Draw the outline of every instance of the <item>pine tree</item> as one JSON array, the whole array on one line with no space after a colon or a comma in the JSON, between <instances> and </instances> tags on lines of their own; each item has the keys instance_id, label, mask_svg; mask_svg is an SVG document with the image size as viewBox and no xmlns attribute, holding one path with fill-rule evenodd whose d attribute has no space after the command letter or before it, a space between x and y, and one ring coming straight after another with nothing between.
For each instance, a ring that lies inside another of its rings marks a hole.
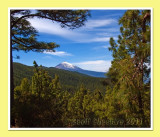
<instances>
[{"instance_id":1,"label":"pine tree","mask_svg":"<svg viewBox=\"0 0 160 137\"><path fill-rule=\"evenodd\" d=\"M74 119L75 120L84 120L85 118L85 112L83 106L83 102L84 98L87 93L87 91L83 85L82 84L78 91L77 90L72 98L70 98L68 105L68 110L70 114L70 116L68 120L68 122L69 122L72 124L68 126L71 126L82 127L85 125L78 123L80 124L76 123L72 123ZM69 121L70 119L71 121Z\"/></svg>"},{"instance_id":2,"label":"pine tree","mask_svg":"<svg viewBox=\"0 0 160 137\"><path fill-rule=\"evenodd\" d=\"M128 118L137 118L142 119L142 124L137 126L146 127L144 126L149 126L150 123L148 122L150 118L149 115L145 115L145 111L150 111L149 108L144 108L144 103L145 105L147 100L149 106L150 99L144 100L146 93L149 97L148 91L149 81L145 83L145 79L149 79L150 69L150 11L146 10L128 10L119 20L121 34L118 39L117 44L112 37L110 40L110 45L112 46L108 49L112 51L113 58L112 65L109 71L108 76L110 77L113 84L112 92L111 96L112 96L115 103L114 104L120 103L119 107L114 106L113 109L120 111L116 112L117 116L121 113L126 116L124 120ZM134 126L133 124L128 126Z\"/></svg>"},{"instance_id":3,"label":"pine tree","mask_svg":"<svg viewBox=\"0 0 160 137\"><path fill-rule=\"evenodd\" d=\"M11 10L10 13L10 58L11 78L11 112L14 105L14 88L13 69L13 62L12 51L17 50L17 51L21 50L27 52L31 51L38 52L42 52L45 50L49 50L54 52L56 47L60 46L54 42L48 42L50 43L38 41L37 38L38 34L36 29L32 26L28 19L38 17L36 18L51 20L54 24L54 22L58 22L61 26L62 27L67 27L73 29L83 26L85 21L86 21L88 16L90 15L88 11L86 10L34 10L34 12L31 10ZM14 117L11 116L11 125L15 126L14 125Z\"/></svg>"}]
</instances>

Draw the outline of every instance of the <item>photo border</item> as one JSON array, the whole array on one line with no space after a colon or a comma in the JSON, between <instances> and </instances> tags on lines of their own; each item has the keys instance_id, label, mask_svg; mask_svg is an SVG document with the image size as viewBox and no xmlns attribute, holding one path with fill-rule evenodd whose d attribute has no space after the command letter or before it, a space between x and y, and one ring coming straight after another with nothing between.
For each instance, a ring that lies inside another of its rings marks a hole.
<instances>
[{"instance_id":1,"label":"photo border","mask_svg":"<svg viewBox=\"0 0 160 137\"><path fill-rule=\"evenodd\" d=\"M125 8L127 7L122 8L116 7L111 8L105 7L106 8L102 7L66 7L67 8L61 7L51 7L53 8L47 7L48 8L44 7L9 7L8 10L8 130L17 130L15 131L22 130L36 130L34 131L44 130L63 131L69 130L72 131L91 131L95 130L96 131L103 131L101 130L109 131L107 130L114 131L121 130L126 131L124 130L137 131L147 131L145 130L153 131L153 8L151 7L136 7L138 8L129 7ZM125 10L130 9L137 10L135 9L148 10L146 9L151 10L151 53L151 84L150 101L150 117L151 127L149 128L113 128L106 127L104 128L80 128L82 127L76 128L66 128L68 127L58 128L59 127L55 128L16 128L10 127L10 10L12 9L48 9L52 10L57 9L61 10L68 9L81 9L98 10Z\"/></svg>"}]
</instances>

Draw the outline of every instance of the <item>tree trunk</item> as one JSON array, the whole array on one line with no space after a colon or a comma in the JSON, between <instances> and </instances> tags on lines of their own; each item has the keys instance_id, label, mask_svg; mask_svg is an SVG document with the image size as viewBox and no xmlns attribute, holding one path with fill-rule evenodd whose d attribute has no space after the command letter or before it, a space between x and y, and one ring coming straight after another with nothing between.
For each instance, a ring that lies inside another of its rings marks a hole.
<instances>
[{"instance_id":1,"label":"tree trunk","mask_svg":"<svg viewBox=\"0 0 160 137\"><path fill-rule=\"evenodd\" d=\"M144 112L143 103L142 94L144 94L143 91L144 91L143 88L144 81L143 80L144 72L143 68L144 70L143 66L144 62L144 56L142 55L140 62L141 65L140 66L141 79L140 88L138 99L139 103L139 113L141 114L142 120L142 126L145 126L145 119ZM144 34L145 36L146 28L146 21L149 17L150 19L150 12L147 12L143 18L142 23L143 38L142 41L145 45L146 44L146 40Z\"/></svg>"},{"instance_id":2,"label":"tree trunk","mask_svg":"<svg viewBox=\"0 0 160 137\"><path fill-rule=\"evenodd\" d=\"M13 126L15 126L15 120L14 111L13 113L14 110L13 111L14 106L14 86L13 71L13 63L12 48L12 35L11 30L12 32L11 26L10 24L10 121L11 119L10 124L11 128ZM11 15L10 18L11 20Z\"/></svg>"}]
</instances>

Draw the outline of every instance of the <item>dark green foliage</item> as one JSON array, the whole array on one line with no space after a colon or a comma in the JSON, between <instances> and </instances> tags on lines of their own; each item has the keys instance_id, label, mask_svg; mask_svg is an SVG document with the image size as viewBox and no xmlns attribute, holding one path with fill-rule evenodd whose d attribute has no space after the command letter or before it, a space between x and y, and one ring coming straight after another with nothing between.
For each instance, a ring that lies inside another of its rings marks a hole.
<instances>
[{"instance_id":1,"label":"dark green foliage","mask_svg":"<svg viewBox=\"0 0 160 137\"><path fill-rule=\"evenodd\" d=\"M114 59L107 75L111 78L112 86L108 87L107 94L107 99L110 103L109 104L109 112L106 116L110 119L122 119L128 127L132 127L136 126L143 127L150 127L150 79L150 63L150 11L144 10L129 10L125 12L125 13L119 21L121 34L118 39L117 44L112 37L110 40L110 46L109 50L112 50L112 55ZM135 126L132 122L128 124L128 119L139 119L139 121Z\"/></svg>"},{"instance_id":2,"label":"dark green foliage","mask_svg":"<svg viewBox=\"0 0 160 137\"><path fill-rule=\"evenodd\" d=\"M110 80L109 79L99 78L91 77L80 73L74 72L72 72L55 68L51 67L52 68L43 67L43 69L47 71L52 78L54 78L56 74L59 76L59 79L61 86L62 84L61 88L65 91L73 92L78 89L81 85L81 84L85 85L85 88L92 90L96 89L97 88L103 92L104 94L106 87L101 84L105 79L105 84L109 84ZM23 65L18 63L13 63L14 71L14 81L15 86L21 85L20 84L20 83L23 78L28 78L31 82L31 78L34 72L33 73L34 68L30 66Z\"/></svg>"},{"instance_id":3,"label":"dark green foliage","mask_svg":"<svg viewBox=\"0 0 160 137\"><path fill-rule=\"evenodd\" d=\"M16 127L142 127L141 119L137 118L138 111L135 111L137 106L133 105L137 103L135 99L133 99L137 96L132 96L131 92L128 92L129 89L124 91L119 89L119 86L115 86L112 90L112 85L108 85L106 93L103 93L99 88L92 90L86 89L82 83L79 88L74 89L74 92L70 92L62 89L63 85L61 85L59 80L60 78L56 73L53 78L51 77L44 67L36 65L34 68L30 67L34 72L30 81L26 78L23 78L20 85L15 87L14 91L15 95L15 102L13 114L16 120ZM149 92L146 92L145 96L145 109L149 109L148 98L149 100ZM145 115L149 116L149 111L145 111ZM149 119L145 119L147 123ZM137 92L133 90L132 88L132 92ZM127 116L127 120L125 119ZM133 107L129 106L132 105ZM133 123L129 122L132 121ZM13 64L16 65L16 63Z\"/></svg>"},{"instance_id":4,"label":"dark green foliage","mask_svg":"<svg viewBox=\"0 0 160 137\"><path fill-rule=\"evenodd\" d=\"M56 75L54 79L51 79L47 72L40 67L35 67L34 74L32 77L32 85L29 86L29 83L27 78L23 79L20 86L18 86L14 89L15 93L15 111L16 125L22 127L49 127L57 125L58 126L62 126L61 117L62 117L61 112L61 108L62 102L61 100L62 96L61 89L59 83L59 79L57 75Z\"/></svg>"},{"instance_id":5,"label":"dark green foliage","mask_svg":"<svg viewBox=\"0 0 160 137\"><path fill-rule=\"evenodd\" d=\"M41 65L39 68L37 64L34 60L34 72L30 83L27 78L23 78L20 85L15 87L14 91L15 95L15 102L14 109L13 113L16 120L16 126L21 127L70 127L68 126L75 127L75 126L82 127L87 125L72 124L74 118L75 119L81 119L90 118L90 114L94 116L94 110L89 111L91 110L86 111L91 100L87 100L91 97L91 94L93 94L93 98L95 95L95 100L99 102L99 100L101 100L103 95L98 90L92 93L90 93L89 92L82 84L79 89L73 93L66 91L62 90L61 86L59 82L59 77L56 73L53 79L50 77L48 73ZM93 104L91 104L91 107L94 107ZM92 123L87 126L92 126ZM77 74L77 76L79 75L81 74Z\"/></svg>"}]
</instances>

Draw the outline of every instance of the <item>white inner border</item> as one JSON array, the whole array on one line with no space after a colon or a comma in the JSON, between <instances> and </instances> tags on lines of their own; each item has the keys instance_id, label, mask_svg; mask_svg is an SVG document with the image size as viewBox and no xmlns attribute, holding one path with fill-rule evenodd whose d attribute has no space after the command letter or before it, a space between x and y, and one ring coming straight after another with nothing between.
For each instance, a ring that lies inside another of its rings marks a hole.
<instances>
[{"instance_id":1,"label":"white inner border","mask_svg":"<svg viewBox=\"0 0 160 137\"><path fill-rule=\"evenodd\" d=\"M98 7L93 8L89 7L70 7L65 8L63 7L50 7L52 8L46 7L48 8L40 7L31 8L21 7L22 8L16 7L12 7L8 8L8 130L73 130L71 131L78 130L153 130L153 8L149 7L133 8L134 7L124 8L119 8L115 7L111 8L104 7L96 8ZM150 101L151 106L150 108L151 110L150 115L151 127L149 128L65 128L67 127L61 128L11 128L10 125L10 10L12 10L13 9L49 9L47 10L51 9L52 10L57 9L61 10L62 9L81 9L98 10L123 10L132 9L134 10L139 9L150 10L151 12L151 94L151 103Z\"/></svg>"}]
</instances>

